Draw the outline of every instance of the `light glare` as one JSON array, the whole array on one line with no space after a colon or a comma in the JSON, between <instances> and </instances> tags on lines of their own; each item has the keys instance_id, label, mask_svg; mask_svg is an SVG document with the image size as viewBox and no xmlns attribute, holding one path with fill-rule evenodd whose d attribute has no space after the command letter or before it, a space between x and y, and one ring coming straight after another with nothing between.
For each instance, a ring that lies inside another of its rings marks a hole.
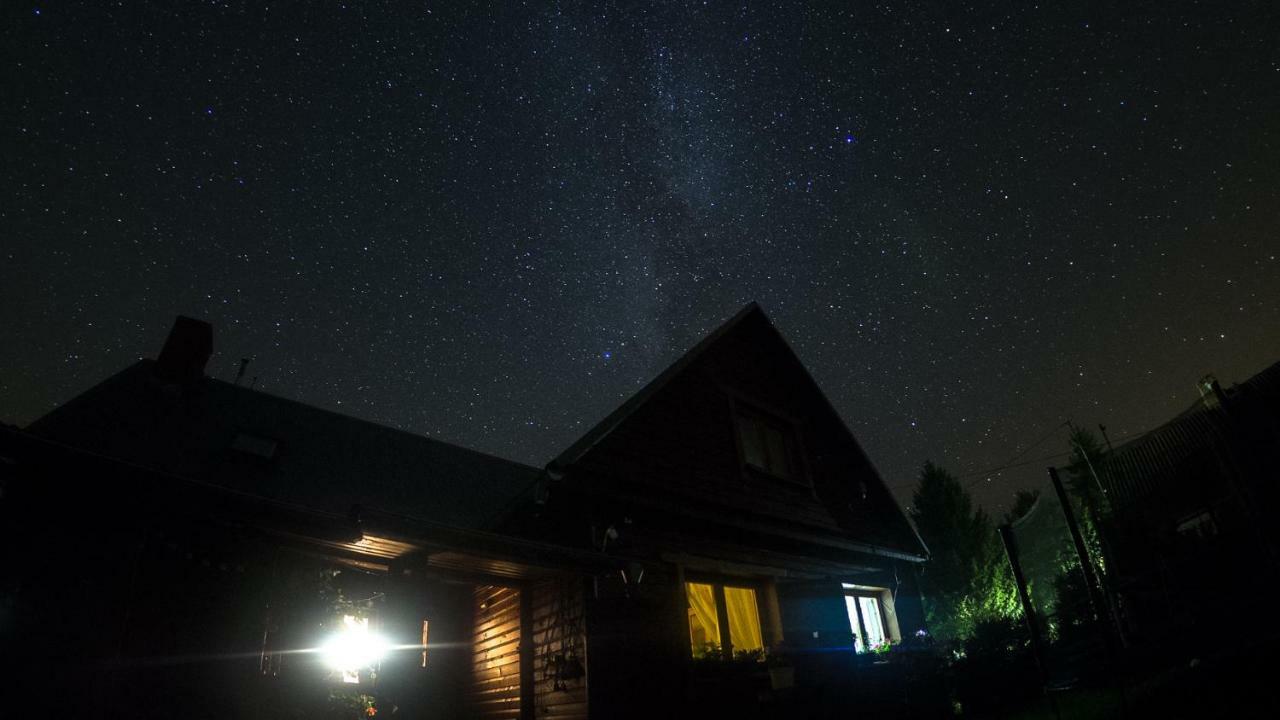
<instances>
[{"instance_id":1,"label":"light glare","mask_svg":"<svg viewBox=\"0 0 1280 720\"><path fill-rule=\"evenodd\" d=\"M383 638L369 631L367 618L358 619L352 616L344 616L343 621L343 628L328 639L320 648L322 656L328 666L346 676L355 674L362 670L373 667L382 659L390 648L390 644Z\"/></svg>"}]
</instances>

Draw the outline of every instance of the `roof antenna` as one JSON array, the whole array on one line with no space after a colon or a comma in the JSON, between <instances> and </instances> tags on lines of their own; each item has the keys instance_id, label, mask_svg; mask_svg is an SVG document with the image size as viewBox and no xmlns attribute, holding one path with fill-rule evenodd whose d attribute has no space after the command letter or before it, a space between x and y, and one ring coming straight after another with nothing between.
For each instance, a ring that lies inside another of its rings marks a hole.
<instances>
[{"instance_id":1,"label":"roof antenna","mask_svg":"<svg viewBox=\"0 0 1280 720\"><path fill-rule=\"evenodd\" d=\"M250 362L250 358L240 358L240 365L234 381L234 385L238 386L241 382L246 372L248 366Z\"/></svg>"}]
</instances>

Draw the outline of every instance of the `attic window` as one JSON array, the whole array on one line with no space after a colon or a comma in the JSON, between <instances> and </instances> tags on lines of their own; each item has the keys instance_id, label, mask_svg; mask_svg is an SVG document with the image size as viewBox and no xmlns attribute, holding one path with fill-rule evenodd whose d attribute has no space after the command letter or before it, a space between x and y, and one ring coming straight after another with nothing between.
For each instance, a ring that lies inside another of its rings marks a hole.
<instances>
[{"instance_id":1,"label":"attic window","mask_svg":"<svg viewBox=\"0 0 1280 720\"><path fill-rule=\"evenodd\" d=\"M241 432L236 435L231 445L233 450L264 459L270 460L274 458L278 449L278 442L272 439Z\"/></svg>"},{"instance_id":2,"label":"attic window","mask_svg":"<svg viewBox=\"0 0 1280 720\"><path fill-rule=\"evenodd\" d=\"M1218 534L1217 527L1212 512L1207 509L1198 513L1182 519L1177 524L1176 529L1178 536L1201 539L1212 537Z\"/></svg>"},{"instance_id":3,"label":"attic window","mask_svg":"<svg viewBox=\"0 0 1280 720\"><path fill-rule=\"evenodd\" d=\"M796 470L794 451L794 431L789 424L757 412L739 408L735 414L735 419L743 462L748 467L778 478L795 481L803 480Z\"/></svg>"}]
</instances>

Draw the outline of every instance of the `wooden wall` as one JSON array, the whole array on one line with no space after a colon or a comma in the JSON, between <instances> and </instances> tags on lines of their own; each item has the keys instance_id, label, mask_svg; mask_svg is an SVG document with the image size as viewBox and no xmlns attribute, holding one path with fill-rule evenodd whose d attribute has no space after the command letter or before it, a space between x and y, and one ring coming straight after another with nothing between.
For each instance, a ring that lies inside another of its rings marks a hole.
<instances>
[{"instance_id":1,"label":"wooden wall","mask_svg":"<svg viewBox=\"0 0 1280 720\"><path fill-rule=\"evenodd\" d=\"M638 586L625 587L616 573L599 579L595 591L587 595L587 628L591 666L589 701L593 716L614 719L686 717L683 706L690 653L683 585L676 574L656 564L646 571L643 582ZM720 717L714 713L704 717Z\"/></svg>"},{"instance_id":2,"label":"wooden wall","mask_svg":"<svg viewBox=\"0 0 1280 720\"><path fill-rule=\"evenodd\" d=\"M521 715L521 696L520 656L521 622L520 591L515 588L480 584L474 591L473 677L466 704L470 711L467 716L492 720L517 720Z\"/></svg>"},{"instance_id":3,"label":"wooden wall","mask_svg":"<svg viewBox=\"0 0 1280 720\"><path fill-rule=\"evenodd\" d=\"M730 397L718 386L718 378L702 363L691 368L687 375L678 377L576 463L573 473L596 487L608 486L618 490L635 492L708 511L727 510L737 516L743 512L783 519L836 531L835 520L807 486L769 479L741 470ZM788 406L787 411L800 414Z\"/></svg>"},{"instance_id":4,"label":"wooden wall","mask_svg":"<svg viewBox=\"0 0 1280 720\"><path fill-rule=\"evenodd\" d=\"M377 687L379 700L398 707L395 718L455 718L463 715L462 703L469 698L474 663L473 638L474 586L414 572L409 574L393 573L388 580L389 589L380 618L383 633L399 642L413 642L420 636L423 619L430 621L430 632L427 665L423 667L420 652L408 651L393 653L381 665Z\"/></svg>"},{"instance_id":5,"label":"wooden wall","mask_svg":"<svg viewBox=\"0 0 1280 720\"><path fill-rule=\"evenodd\" d=\"M863 451L797 359L761 316L752 316L721 337L574 462L568 481L600 493L667 503L680 514L715 514L765 530L772 526L816 531L914 552L920 549L914 533ZM735 408L739 407L791 422L796 482L778 479L743 466L736 440Z\"/></svg>"},{"instance_id":6,"label":"wooden wall","mask_svg":"<svg viewBox=\"0 0 1280 720\"><path fill-rule=\"evenodd\" d=\"M533 680L535 715L539 720L573 720L587 718L587 677L557 683L555 675L556 657L575 657L585 672L587 667L583 583L581 578L541 580L531 587L532 604Z\"/></svg>"}]
</instances>

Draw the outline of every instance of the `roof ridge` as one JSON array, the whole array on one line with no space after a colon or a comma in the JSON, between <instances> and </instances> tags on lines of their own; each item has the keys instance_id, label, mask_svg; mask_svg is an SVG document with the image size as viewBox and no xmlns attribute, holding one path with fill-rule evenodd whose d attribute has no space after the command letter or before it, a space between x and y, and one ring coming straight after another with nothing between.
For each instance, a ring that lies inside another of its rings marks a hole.
<instances>
[{"instance_id":1,"label":"roof ridge","mask_svg":"<svg viewBox=\"0 0 1280 720\"><path fill-rule=\"evenodd\" d=\"M324 414L350 422L354 422L389 432L407 436L415 439L445 446L483 457L489 460L496 460L536 472L541 471L539 467L426 435L316 405L309 404L292 398L258 389L245 387L209 376L201 379L215 384L233 392L241 392L266 398L313 412ZM142 362L155 362L149 359Z\"/></svg>"},{"instance_id":2,"label":"roof ridge","mask_svg":"<svg viewBox=\"0 0 1280 720\"><path fill-rule=\"evenodd\" d=\"M633 394L548 463L548 467L564 467L574 462L606 437L649 399L701 355L721 337L753 314L758 313L768 320L758 302L751 301L711 332L697 342L640 389Z\"/></svg>"},{"instance_id":3,"label":"roof ridge","mask_svg":"<svg viewBox=\"0 0 1280 720\"><path fill-rule=\"evenodd\" d=\"M103 381L46 415L26 430L34 435L167 473L328 511L344 511L352 504L384 508L457 526L486 527L494 508L527 491L541 468L268 392L209 377L189 380L184 387L153 378L154 360L143 359ZM249 461L236 451L235 436L245 433L271 438L283 449L277 457L274 449L265 462Z\"/></svg>"},{"instance_id":4,"label":"roof ridge","mask_svg":"<svg viewBox=\"0 0 1280 720\"><path fill-rule=\"evenodd\" d=\"M547 467L555 469L563 469L579 459L604 439L711 347L736 327L757 314L798 368L805 381L809 384L869 469L873 480L881 487L904 525L927 556L930 551L900 504L843 417L782 333L771 320L758 302L752 301L698 342L652 380L630 397L552 461Z\"/></svg>"},{"instance_id":5,"label":"roof ridge","mask_svg":"<svg viewBox=\"0 0 1280 720\"><path fill-rule=\"evenodd\" d=\"M1216 417L1215 409L1205 406L1203 398L1198 398L1185 408L1166 420L1115 447L1109 455L1117 455L1123 452L1132 452L1144 447L1146 443L1154 441L1164 433L1180 429L1184 426L1206 422L1205 418ZM1266 367L1242 381L1233 383L1228 390L1231 400L1245 400L1251 393L1264 393L1268 391L1268 385L1275 381L1280 389L1280 360Z\"/></svg>"}]
</instances>

